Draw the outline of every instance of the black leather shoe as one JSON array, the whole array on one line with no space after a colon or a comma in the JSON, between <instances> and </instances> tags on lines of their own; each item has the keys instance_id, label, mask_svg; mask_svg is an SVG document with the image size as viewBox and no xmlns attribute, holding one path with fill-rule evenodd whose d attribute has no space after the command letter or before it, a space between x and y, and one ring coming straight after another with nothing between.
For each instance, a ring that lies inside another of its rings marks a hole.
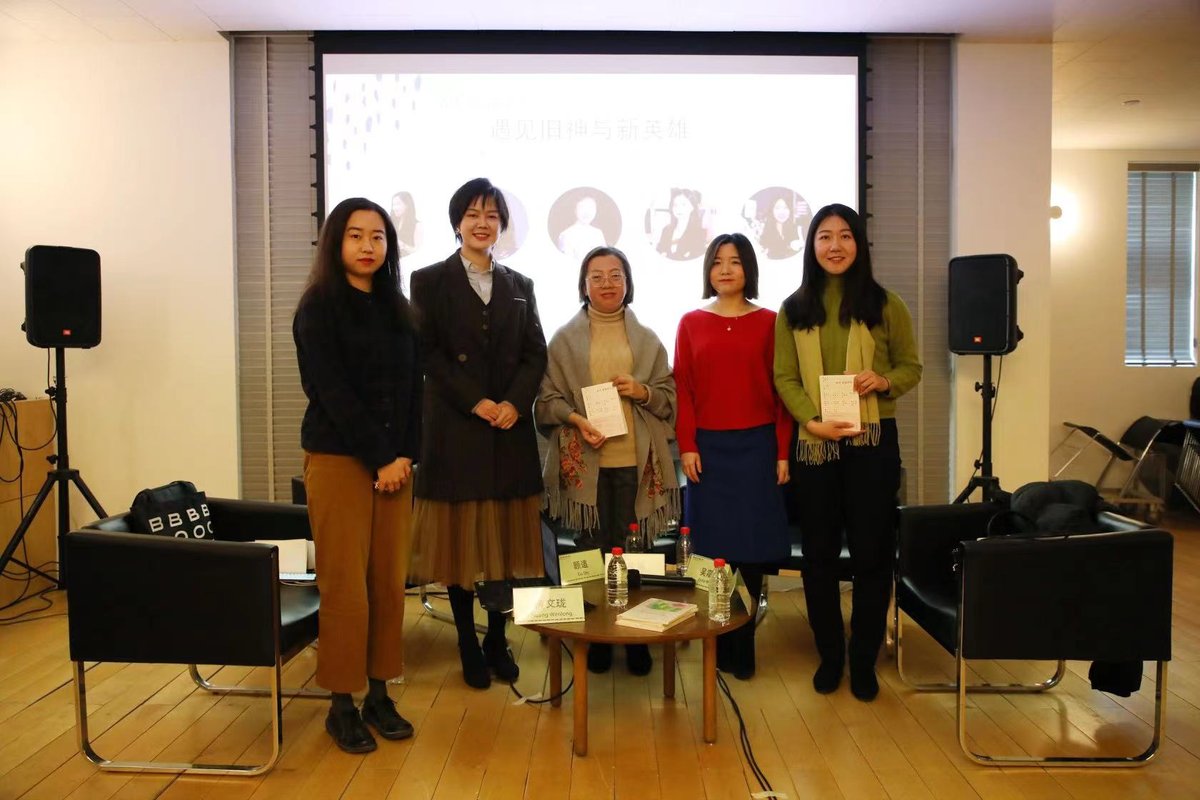
<instances>
[{"instance_id":1,"label":"black leather shoe","mask_svg":"<svg viewBox=\"0 0 1200 800\"><path fill-rule=\"evenodd\" d=\"M587 656L587 667L589 671L595 674L603 674L610 670L612 661L613 647L611 644L601 643L593 643L588 647Z\"/></svg>"},{"instance_id":2,"label":"black leather shoe","mask_svg":"<svg viewBox=\"0 0 1200 800\"><path fill-rule=\"evenodd\" d=\"M652 665L652 659L648 645L640 644L626 645L626 666L630 674L637 676L645 676L651 671Z\"/></svg>"},{"instance_id":3,"label":"black leather shoe","mask_svg":"<svg viewBox=\"0 0 1200 800\"><path fill-rule=\"evenodd\" d=\"M812 680L814 690L822 694L828 694L836 691L840 684L844 669L844 660L822 660Z\"/></svg>"},{"instance_id":4,"label":"black leather shoe","mask_svg":"<svg viewBox=\"0 0 1200 800\"><path fill-rule=\"evenodd\" d=\"M874 667L874 660L863 660L851 659L850 668L850 688L854 697L863 702L869 702L875 699L879 691L879 686Z\"/></svg>"},{"instance_id":5,"label":"black leather shoe","mask_svg":"<svg viewBox=\"0 0 1200 800\"><path fill-rule=\"evenodd\" d=\"M412 724L399 715L391 698L386 696L378 699L367 698L364 702L362 708L361 715L363 722L375 729L378 734L387 740L398 740L413 737L414 729Z\"/></svg>"},{"instance_id":6,"label":"black leather shoe","mask_svg":"<svg viewBox=\"0 0 1200 800\"><path fill-rule=\"evenodd\" d=\"M512 653L505 640L491 642L485 637L483 645L483 652L486 663L496 678L510 684L516 681L519 676L519 668L514 659Z\"/></svg>"},{"instance_id":7,"label":"black leather shoe","mask_svg":"<svg viewBox=\"0 0 1200 800\"><path fill-rule=\"evenodd\" d=\"M326 718L325 725L327 731L341 750L354 754L361 754L375 751L378 745L364 724L357 708L341 711L331 709Z\"/></svg>"},{"instance_id":8,"label":"black leather shoe","mask_svg":"<svg viewBox=\"0 0 1200 800\"><path fill-rule=\"evenodd\" d=\"M465 648L460 642L459 649L464 681L471 687L479 689L488 689L491 684L491 677L482 651L477 643L473 647L469 645Z\"/></svg>"}]
</instances>

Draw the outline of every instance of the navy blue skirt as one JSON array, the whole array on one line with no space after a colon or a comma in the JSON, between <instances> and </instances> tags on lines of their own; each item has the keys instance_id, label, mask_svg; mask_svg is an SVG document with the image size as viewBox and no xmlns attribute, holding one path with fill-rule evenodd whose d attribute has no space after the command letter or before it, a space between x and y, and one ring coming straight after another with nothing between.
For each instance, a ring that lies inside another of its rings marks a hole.
<instances>
[{"instance_id":1,"label":"navy blue skirt","mask_svg":"<svg viewBox=\"0 0 1200 800\"><path fill-rule=\"evenodd\" d=\"M784 499L784 488L776 483L777 452L774 425L765 425L750 429L713 431L697 429L696 438L701 460L700 483L687 483L685 510L685 523L690 527L695 551L704 556L748 563L770 563L782 561L791 554Z\"/></svg>"}]
</instances>

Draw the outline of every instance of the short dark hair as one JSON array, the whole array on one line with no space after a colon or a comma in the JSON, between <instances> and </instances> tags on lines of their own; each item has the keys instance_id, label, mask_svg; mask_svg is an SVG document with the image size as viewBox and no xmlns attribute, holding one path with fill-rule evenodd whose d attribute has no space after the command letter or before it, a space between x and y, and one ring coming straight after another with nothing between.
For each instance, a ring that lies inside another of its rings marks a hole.
<instances>
[{"instance_id":1,"label":"short dark hair","mask_svg":"<svg viewBox=\"0 0 1200 800\"><path fill-rule=\"evenodd\" d=\"M716 294L711 282L711 273L719 248L726 244L734 244L742 264L745 281L743 289L743 297L748 300L757 298L759 272L756 254L749 239L741 233L727 233L716 236L709 245L703 259L704 270L703 275L704 286L702 298L707 299Z\"/></svg>"},{"instance_id":2,"label":"short dark hair","mask_svg":"<svg viewBox=\"0 0 1200 800\"><path fill-rule=\"evenodd\" d=\"M489 179L480 177L467 182L456 190L449 202L449 215L451 226L455 233L456 240L462 242L462 237L459 228L467 211L475 201L480 200L485 206L488 199L494 200L500 217L500 232L507 230L509 223L509 209L503 194Z\"/></svg>"},{"instance_id":3,"label":"short dark hair","mask_svg":"<svg viewBox=\"0 0 1200 800\"><path fill-rule=\"evenodd\" d=\"M587 285L587 274L590 263L593 259L603 256L613 256L620 262L624 275L626 292L623 301L623 306L632 303L634 296L634 287L630 262L627 257L620 249L610 246L599 246L588 252L582 260L580 270L578 284L579 300L584 304L588 304Z\"/></svg>"}]
</instances>

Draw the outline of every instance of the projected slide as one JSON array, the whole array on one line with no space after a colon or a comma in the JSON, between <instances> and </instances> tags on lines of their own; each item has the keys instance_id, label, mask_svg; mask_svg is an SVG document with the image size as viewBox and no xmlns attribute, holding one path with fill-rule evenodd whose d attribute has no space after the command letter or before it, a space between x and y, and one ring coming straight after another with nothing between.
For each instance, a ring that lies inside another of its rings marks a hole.
<instances>
[{"instance_id":1,"label":"projected slide","mask_svg":"<svg viewBox=\"0 0 1200 800\"><path fill-rule=\"evenodd\" d=\"M670 351L679 316L701 304L703 250L714 234L741 231L755 241L760 261L760 304L774 308L799 284L803 243L813 211L831 201L857 206L857 61L849 57L399 55L326 54L323 59L326 210L347 196L367 195L391 211L399 232L404 274L447 257L457 248L446 209L451 192L468 179L486 175L504 191L513 219L494 251L498 260L534 279L541 314L548 336L578 309L577 278L582 255L601 243L620 247L630 258L634 273L636 314L657 330Z\"/></svg>"}]
</instances>

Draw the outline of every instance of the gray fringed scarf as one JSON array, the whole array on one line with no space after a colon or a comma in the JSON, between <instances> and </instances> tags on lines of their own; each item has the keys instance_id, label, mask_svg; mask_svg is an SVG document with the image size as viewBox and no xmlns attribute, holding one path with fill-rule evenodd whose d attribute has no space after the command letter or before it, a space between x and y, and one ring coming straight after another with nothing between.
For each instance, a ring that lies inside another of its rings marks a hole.
<instances>
[{"instance_id":1,"label":"gray fringed scarf","mask_svg":"<svg viewBox=\"0 0 1200 800\"><path fill-rule=\"evenodd\" d=\"M561 519L568 528L582 530L598 527L597 493L600 453L585 442L579 432L567 419L572 411L583 413L582 387L592 384L589 356L591 343L590 322L586 306L554 335L548 347L548 365L534 409L536 422L550 443L543 474L546 492L545 505L551 517ZM632 404L639 484L633 512L644 534L651 537L667 529L669 523L680 515L679 489L669 443L674 436L676 390L664 347L656 335L638 322L630 308L624 308L625 331L633 354L633 377L650 388L650 398L646 404Z\"/></svg>"}]
</instances>

